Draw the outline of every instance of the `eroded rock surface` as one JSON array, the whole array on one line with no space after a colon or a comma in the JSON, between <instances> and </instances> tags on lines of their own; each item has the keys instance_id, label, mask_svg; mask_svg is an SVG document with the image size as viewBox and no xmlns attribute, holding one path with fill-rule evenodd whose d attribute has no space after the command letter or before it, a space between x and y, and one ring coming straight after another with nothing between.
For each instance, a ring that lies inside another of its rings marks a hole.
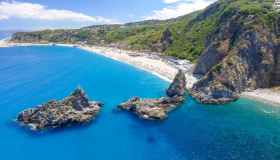
<instances>
[{"instance_id":1,"label":"eroded rock surface","mask_svg":"<svg viewBox=\"0 0 280 160\"><path fill-rule=\"evenodd\" d=\"M206 48L198 60L195 68L194 73L202 75L202 79L194 85L190 93L197 101L207 104L222 104L234 101L238 98L241 93L248 90L252 90L260 88L267 88L280 85L279 58L279 45L279 36L276 29L279 28L279 24L274 21L272 26L263 25L263 23L257 15L249 15L243 12L236 10L230 14L224 15L219 19L219 25L215 31L209 34L205 44ZM220 4L218 3L212 6L217 6Z\"/></svg>"},{"instance_id":2,"label":"eroded rock surface","mask_svg":"<svg viewBox=\"0 0 280 160\"><path fill-rule=\"evenodd\" d=\"M176 76L175 77L175 78L169 87L166 92L166 95L169 97L174 97L178 96L176 97L184 96L185 93L186 81L185 73L181 70L179 70Z\"/></svg>"},{"instance_id":3,"label":"eroded rock surface","mask_svg":"<svg viewBox=\"0 0 280 160\"><path fill-rule=\"evenodd\" d=\"M78 88L69 96L60 101L50 101L45 104L38 106L34 108L27 109L18 114L17 121L21 124L28 127L33 130L42 130L47 129L60 128L73 125L87 123L94 119L100 111L102 104L98 102L89 102L89 101L84 92L84 91Z\"/></svg>"},{"instance_id":4,"label":"eroded rock surface","mask_svg":"<svg viewBox=\"0 0 280 160\"><path fill-rule=\"evenodd\" d=\"M174 109L182 103L183 103L184 99L186 82L185 74L180 69L175 78L169 87L166 92L167 96L155 99L142 99L138 97L134 97L127 101L119 105L118 108L132 112L142 119L151 120L162 120L168 117L168 112L172 111Z\"/></svg>"}]
</instances>

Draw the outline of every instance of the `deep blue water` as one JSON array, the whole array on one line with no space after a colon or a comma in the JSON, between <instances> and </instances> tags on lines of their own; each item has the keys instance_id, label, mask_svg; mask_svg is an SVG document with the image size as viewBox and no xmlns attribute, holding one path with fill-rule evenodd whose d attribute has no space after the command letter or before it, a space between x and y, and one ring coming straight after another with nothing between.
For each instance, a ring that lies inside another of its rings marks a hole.
<instances>
[{"instance_id":1,"label":"deep blue water","mask_svg":"<svg viewBox=\"0 0 280 160\"><path fill-rule=\"evenodd\" d=\"M197 104L189 97L184 105L172 113L166 121L160 122L143 121L125 112L119 112L113 111L116 105L132 96L151 97L158 97L163 95L168 83L146 72L139 70L128 65L111 60L98 55L89 53L76 48L58 47L40 47L22 47L0 48L0 146L1 160L110 160L114 159L123 160L227 160L235 159L240 160L280 160L280 108L242 99L232 104L221 106L210 106ZM43 103L51 99L62 99L78 86L84 88L90 99L104 102L105 106L97 120L88 125L41 133L35 133L22 128L13 122L18 112L26 108Z\"/></svg>"}]
</instances>

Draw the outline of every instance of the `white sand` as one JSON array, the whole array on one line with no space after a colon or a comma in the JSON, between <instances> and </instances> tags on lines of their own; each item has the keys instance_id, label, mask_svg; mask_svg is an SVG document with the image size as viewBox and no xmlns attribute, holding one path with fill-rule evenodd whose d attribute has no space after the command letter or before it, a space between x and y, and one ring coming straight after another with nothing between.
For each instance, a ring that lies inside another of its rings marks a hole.
<instances>
[{"instance_id":1,"label":"white sand","mask_svg":"<svg viewBox=\"0 0 280 160\"><path fill-rule=\"evenodd\" d=\"M141 69L149 72L169 82L173 79L177 72L177 68L183 67L179 65L177 66L171 65L161 59L153 58L147 56L143 53L122 50L114 48L104 47L90 46L86 46L71 44L55 44L56 46L77 47L87 51L92 52L118 61L129 64ZM242 93L242 97L248 98L262 102L276 105L280 105L280 92L273 89L259 89L254 91ZM186 71L187 84L186 86L189 90L197 80L192 74L191 75L193 66L191 63ZM55 45L53 44L35 44L25 43L23 44L9 43L6 41L0 41L0 47L22 46L41 45ZM131 56L136 55L138 56Z\"/></svg>"},{"instance_id":2,"label":"white sand","mask_svg":"<svg viewBox=\"0 0 280 160\"><path fill-rule=\"evenodd\" d=\"M72 44L61 44L45 43L40 44L34 43L12 43L7 40L3 39L5 40L0 40L0 47L7 47L22 46L51 46L55 45L58 46L73 47L77 45Z\"/></svg>"},{"instance_id":3,"label":"white sand","mask_svg":"<svg viewBox=\"0 0 280 160\"><path fill-rule=\"evenodd\" d=\"M140 55L144 53L138 53L127 51L122 50L114 48L90 46L80 46L80 48L89 51L108 57L113 59L119 61L132 65L149 72L167 81L172 81L176 74L178 70L178 69L171 65L170 65L163 61L159 59L153 59L146 56L130 56L131 54L135 54ZM191 89L192 85L198 80L191 74L191 71L187 71L186 76L187 80L187 84L186 87Z\"/></svg>"},{"instance_id":4,"label":"white sand","mask_svg":"<svg viewBox=\"0 0 280 160\"><path fill-rule=\"evenodd\" d=\"M276 90L272 88L273 89L258 89L254 91L246 92L242 93L242 96L247 98L251 99L265 103L267 103L275 105L280 105L280 91L276 91Z\"/></svg>"},{"instance_id":5,"label":"white sand","mask_svg":"<svg viewBox=\"0 0 280 160\"><path fill-rule=\"evenodd\" d=\"M10 45L7 41L6 39L0 39L0 48L3 47L10 47Z\"/></svg>"},{"instance_id":6,"label":"white sand","mask_svg":"<svg viewBox=\"0 0 280 160\"><path fill-rule=\"evenodd\" d=\"M71 44L44 44L22 43L11 43L6 41L2 43L3 48L4 47L21 46L27 46L46 45L50 46L54 45L58 46L75 47L104 56L118 61L132 65L140 69L144 70L153 74L159 77L164 80L171 82L175 76L178 70L177 68L185 68L186 74L187 84L186 86L189 90L192 86L197 80L192 74L193 63L186 67L186 64L184 67L180 65L175 66L168 63L159 58L152 58L147 56L147 54L143 53L136 52L117 49L117 48L102 47L94 46L79 45ZM137 55L138 56L133 56L133 55Z\"/></svg>"},{"instance_id":7,"label":"white sand","mask_svg":"<svg viewBox=\"0 0 280 160\"><path fill-rule=\"evenodd\" d=\"M111 58L115 60L127 63L147 71L152 73L167 81L172 81L172 80L177 72L177 69L173 66L166 63L161 60L156 59L152 59L148 57L142 56L133 57L128 55L135 52L133 52L125 51L113 48L98 47L80 46L80 48L97 53L98 54ZM276 105L280 105L280 91L275 91L275 89L260 89L250 92L245 92L240 96L244 97L262 102ZM197 80L192 74L192 70L188 70L186 74L187 82L187 88L190 89ZM136 53L140 55L142 54L140 53Z\"/></svg>"}]
</instances>

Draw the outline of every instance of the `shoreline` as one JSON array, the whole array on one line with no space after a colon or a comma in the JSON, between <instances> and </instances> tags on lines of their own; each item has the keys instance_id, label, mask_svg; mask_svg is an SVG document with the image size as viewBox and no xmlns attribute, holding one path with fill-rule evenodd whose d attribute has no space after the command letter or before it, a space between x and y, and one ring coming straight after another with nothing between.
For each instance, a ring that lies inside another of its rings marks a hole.
<instances>
[{"instance_id":1,"label":"shoreline","mask_svg":"<svg viewBox=\"0 0 280 160\"><path fill-rule=\"evenodd\" d=\"M166 81L171 82L177 73L178 69L182 69L185 73L187 83L185 88L190 89L197 80L192 74L192 70L194 66L193 64L186 60L182 60L176 59L169 57L164 57L154 53L148 53L131 51L123 50L116 48L108 47L94 46L74 44L49 43L12 43L7 40L0 40L0 47L4 47L27 46L58 46L78 48L86 51L106 57L120 62L128 64L132 66L150 73Z\"/></svg>"},{"instance_id":2,"label":"shoreline","mask_svg":"<svg viewBox=\"0 0 280 160\"><path fill-rule=\"evenodd\" d=\"M183 69L184 73L185 72L187 84L185 88L190 89L197 80L192 74L192 70L194 65L187 61L181 60L169 59L165 57L154 54L150 54L141 52L129 51L116 48L105 47L84 45L70 44L59 44L50 43L46 44L30 43L12 43L5 40L0 40L0 47L28 46L55 46L72 47L81 49L89 52L103 56L117 61L131 65L139 69L143 70L152 74L166 81L171 82L175 76L178 69ZM272 89L257 89L257 90L245 92L241 94L241 97L273 105L280 105L280 91L276 91Z\"/></svg>"},{"instance_id":3,"label":"shoreline","mask_svg":"<svg viewBox=\"0 0 280 160\"><path fill-rule=\"evenodd\" d=\"M106 47L92 46L78 46L78 48L91 52L98 54L117 61L131 65L137 68L141 69L154 75L166 81L171 82L177 73L178 69L182 69L185 73L187 83L186 86L187 89L190 89L197 80L192 74L192 70L194 66L194 65L187 61L183 62L182 60L176 60L176 62L171 61L165 58L161 57L157 55L151 55L146 53L129 51L119 49L115 48ZM181 61L183 63L177 64L175 64Z\"/></svg>"},{"instance_id":4,"label":"shoreline","mask_svg":"<svg viewBox=\"0 0 280 160\"><path fill-rule=\"evenodd\" d=\"M241 95L241 97L247 98L253 100L264 103L270 104L275 106L279 106L280 104L280 91L276 91L274 88L271 88L267 89L259 89L252 91L243 92Z\"/></svg>"},{"instance_id":5,"label":"shoreline","mask_svg":"<svg viewBox=\"0 0 280 160\"><path fill-rule=\"evenodd\" d=\"M128 51L125 51L111 48L94 46L78 46L80 49L100 55L117 61L131 65L135 67L153 74L154 75L166 81L171 82L172 80L172 76L176 74L177 70L171 66L167 66L161 62L157 60L152 60L148 58L141 55L141 56L134 57L130 55L129 55ZM164 74L161 69L159 69L160 67L165 68ZM156 68L155 66L156 64L160 65ZM151 62L146 62L149 61Z\"/></svg>"}]
</instances>

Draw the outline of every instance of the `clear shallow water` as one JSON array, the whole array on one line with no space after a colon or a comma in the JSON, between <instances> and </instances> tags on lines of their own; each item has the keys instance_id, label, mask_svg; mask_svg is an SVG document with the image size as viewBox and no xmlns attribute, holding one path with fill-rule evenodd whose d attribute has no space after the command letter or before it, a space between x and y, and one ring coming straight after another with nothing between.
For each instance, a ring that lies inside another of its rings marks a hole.
<instances>
[{"instance_id":1,"label":"clear shallow water","mask_svg":"<svg viewBox=\"0 0 280 160\"><path fill-rule=\"evenodd\" d=\"M163 95L168 83L148 73L118 62L74 48L58 47L15 47L11 48L0 48L0 147L1 159L14 160L59 160L63 159L72 160L109 160L113 159L134 160L220 160L240 159L251 160L280 160L280 108L262 104L243 99L231 104L223 106L209 106L197 104L189 97L184 105L176 111L171 113L169 119L163 122L149 122L141 120L127 113L113 111L116 105L134 95L144 97L158 97ZM89 125L44 133L34 133L17 126L12 120L18 112L28 107L43 103L51 99L61 99L67 95L79 85L84 88L90 99L104 102L105 105L98 119Z\"/></svg>"}]
</instances>

